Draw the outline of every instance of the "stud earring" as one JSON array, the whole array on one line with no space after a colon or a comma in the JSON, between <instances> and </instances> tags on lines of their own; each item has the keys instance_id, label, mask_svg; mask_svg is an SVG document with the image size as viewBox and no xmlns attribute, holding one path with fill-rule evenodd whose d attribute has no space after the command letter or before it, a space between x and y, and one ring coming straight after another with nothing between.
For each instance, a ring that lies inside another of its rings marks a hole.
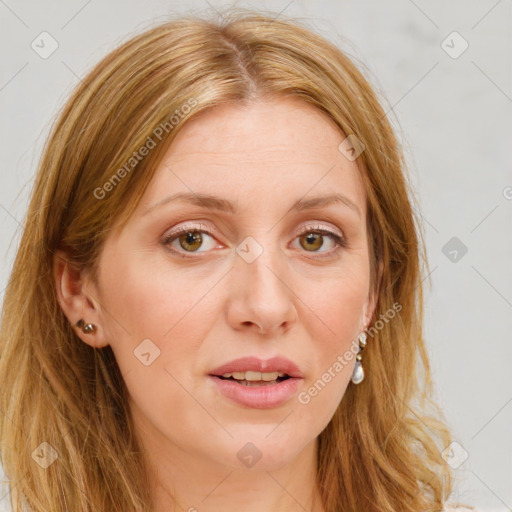
<instances>
[{"instance_id":1,"label":"stud earring","mask_svg":"<svg viewBox=\"0 0 512 512\"><path fill-rule=\"evenodd\" d=\"M351 380L354 384L358 384L362 382L364 378L364 371L361 363L362 359L361 353L367 345L367 337L366 332L362 332L359 336L359 347L358 352L356 356L356 362L354 367L353 374Z\"/></svg>"},{"instance_id":2,"label":"stud earring","mask_svg":"<svg viewBox=\"0 0 512 512\"><path fill-rule=\"evenodd\" d=\"M82 329L82 331L86 334L95 333L96 329L96 327L91 323L85 323L83 319L81 319L77 322L76 326Z\"/></svg>"}]
</instances>

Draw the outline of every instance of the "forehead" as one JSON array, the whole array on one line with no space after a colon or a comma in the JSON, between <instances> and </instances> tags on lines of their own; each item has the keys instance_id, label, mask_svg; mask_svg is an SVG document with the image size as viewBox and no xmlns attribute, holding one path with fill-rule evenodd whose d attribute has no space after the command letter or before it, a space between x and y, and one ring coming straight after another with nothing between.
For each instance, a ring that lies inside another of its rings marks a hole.
<instances>
[{"instance_id":1,"label":"forehead","mask_svg":"<svg viewBox=\"0 0 512 512\"><path fill-rule=\"evenodd\" d=\"M172 153L174 161L190 153L212 153L220 157L224 154L237 154L249 156L253 154L276 153L293 149L294 153L306 154L310 157L323 158L329 148L335 151L343 135L341 131L329 117L313 106L297 99L284 98L280 99L254 101L246 105L231 103L220 105L201 113L185 125L172 143Z\"/></svg>"},{"instance_id":2,"label":"forehead","mask_svg":"<svg viewBox=\"0 0 512 512\"><path fill-rule=\"evenodd\" d=\"M211 193L221 196L235 196L240 200L257 198L261 201L273 202L277 200L296 199L324 193L340 192L347 196L364 211L364 192L358 166L355 161L349 161L337 148L346 137L331 119L315 107L297 99L284 98L276 100L259 100L246 105L224 104L203 112L185 124L171 144L158 167L142 202L143 208L169 194L178 192Z\"/></svg>"}]
</instances>

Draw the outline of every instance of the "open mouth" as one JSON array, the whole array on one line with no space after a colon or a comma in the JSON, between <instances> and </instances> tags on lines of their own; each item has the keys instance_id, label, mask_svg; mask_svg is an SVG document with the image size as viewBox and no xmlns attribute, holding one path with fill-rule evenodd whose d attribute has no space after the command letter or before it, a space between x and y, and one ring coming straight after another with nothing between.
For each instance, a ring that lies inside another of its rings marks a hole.
<instances>
[{"instance_id":1,"label":"open mouth","mask_svg":"<svg viewBox=\"0 0 512 512\"><path fill-rule=\"evenodd\" d=\"M237 384L249 387L254 386L265 386L274 385L290 378L290 376L284 373L278 372L267 373L255 372L237 372L233 373L229 373L215 376L222 380L231 381Z\"/></svg>"},{"instance_id":2,"label":"open mouth","mask_svg":"<svg viewBox=\"0 0 512 512\"><path fill-rule=\"evenodd\" d=\"M219 393L231 401L243 406L255 409L268 409L280 406L292 399L302 384L303 378L299 370L292 364L281 363L282 368L275 368L278 364L272 363L273 371L268 371L269 364L265 365L249 361L248 366L257 367L253 370L244 370L240 363L226 365L209 374L210 378ZM259 371L262 365L266 371Z\"/></svg>"}]
</instances>

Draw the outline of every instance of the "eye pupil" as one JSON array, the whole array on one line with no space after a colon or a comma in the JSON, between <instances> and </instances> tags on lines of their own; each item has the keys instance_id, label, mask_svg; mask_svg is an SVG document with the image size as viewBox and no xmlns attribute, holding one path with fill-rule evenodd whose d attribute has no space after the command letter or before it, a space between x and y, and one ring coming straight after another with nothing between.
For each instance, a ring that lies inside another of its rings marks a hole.
<instances>
[{"instance_id":1,"label":"eye pupil","mask_svg":"<svg viewBox=\"0 0 512 512\"><path fill-rule=\"evenodd\" d=\"M323 242L322 239L322 235L317 233L309 233L301 237L301 244L306 250L309 247L305 247L303 243L302 244L302 240L305 240L307 244L314 244L313 250L316 250L322 247Z\"/></svg>"},{"instance_id":2,"label":"eye pupil","mask_svg":"<svg viewBox=\"0 0 512 512\"><path fill-rule=\"evenodd\" d=\"M199 231L194 231L192 232L188 232L184 234L179 237L179 241L182 248L186 250L195 244L192 248L192 252L200 247L202 243L202 237Z\"/></svg>"}]
</instances>

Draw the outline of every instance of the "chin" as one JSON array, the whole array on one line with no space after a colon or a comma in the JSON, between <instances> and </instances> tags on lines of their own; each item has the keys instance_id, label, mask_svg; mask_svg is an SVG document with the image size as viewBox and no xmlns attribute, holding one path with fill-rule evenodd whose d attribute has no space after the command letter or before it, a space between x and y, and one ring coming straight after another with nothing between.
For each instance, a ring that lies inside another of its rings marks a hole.
<instances>
[{"instance_id":1,"label":"chin","mask_svg":"<svg viewBox=\"0 0 512 512\"><path fill-rule=\"evenodd\" d=\"M219 448L212 456L217 462L221 462L230 468L238 470L245 468L253 470L273 472L294 461L308 443L298 439L289 432L283 431L279 436L275 430L276 426L260 425L259 432L255 432L253 424L251 430L253 435L249 435L246 431L245 435L236 435L224 446Z\"/></svg>"}]
</instances>

